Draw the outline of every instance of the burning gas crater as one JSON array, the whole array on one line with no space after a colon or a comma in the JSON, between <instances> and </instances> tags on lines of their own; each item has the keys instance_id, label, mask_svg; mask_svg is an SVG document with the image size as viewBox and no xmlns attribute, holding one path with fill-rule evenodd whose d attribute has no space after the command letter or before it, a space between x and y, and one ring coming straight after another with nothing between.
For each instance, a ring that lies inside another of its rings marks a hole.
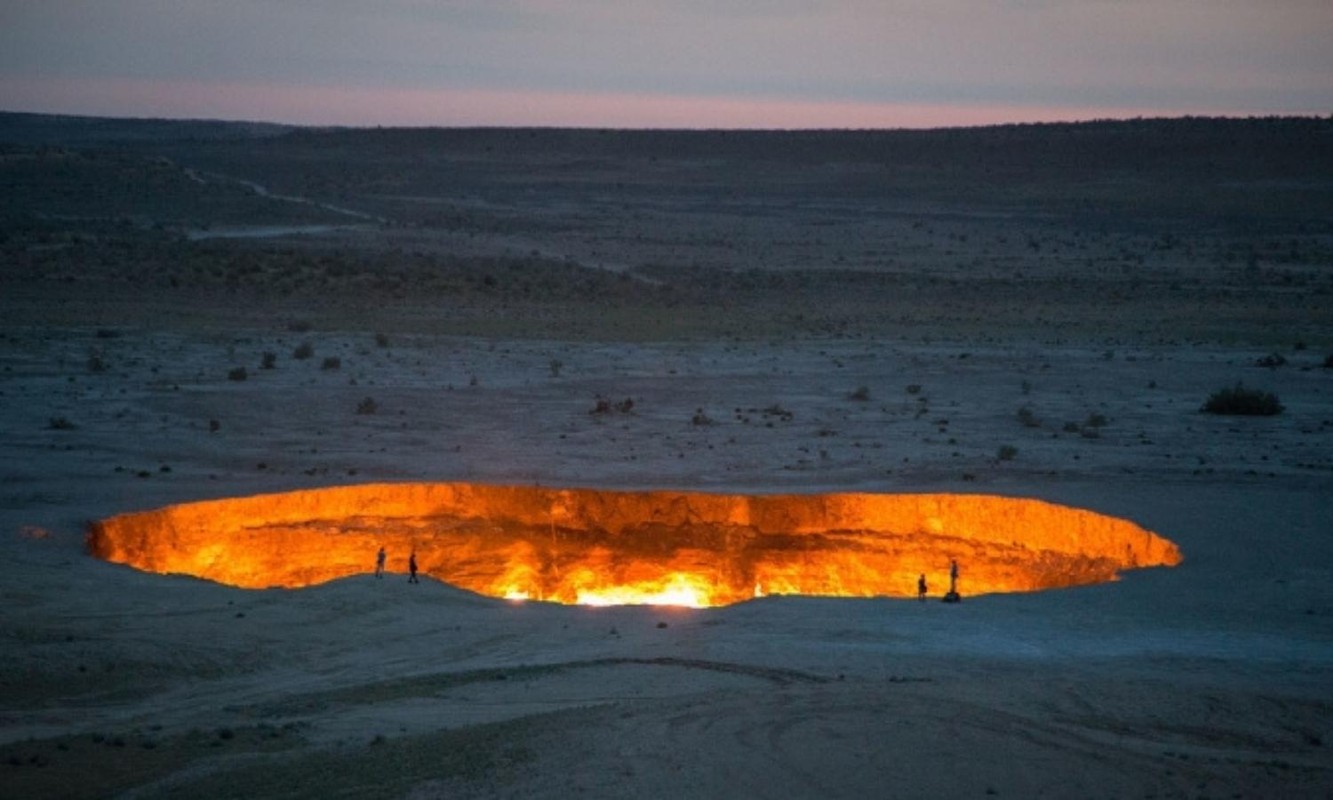
<instances>
[{"instance_id":1,"label":"burning gas crater","mask_svg":"<svg viewBox=\"0 0 1333 800\"><path fill-rule=\"evenodd\" d=\"M404 574L413 551L422 574L484 595L572 604L671 604L701 607L726 605L765 595L916 596L918 575L925 574L933 597L947 592L950 560L959 562L961 594L1032 591L1111 581L1124 569L1179 564L1182 555L1173 543L1125 520L1035 500L976 495L918 494L729 495L658 491L637 492L435 483L362 485L191 503L94 522L87 541L94 556L154 573L191 575L243 588L301 587L373 571L378 548L387 549L387 570Z\"/></svg>"}]
</instances>

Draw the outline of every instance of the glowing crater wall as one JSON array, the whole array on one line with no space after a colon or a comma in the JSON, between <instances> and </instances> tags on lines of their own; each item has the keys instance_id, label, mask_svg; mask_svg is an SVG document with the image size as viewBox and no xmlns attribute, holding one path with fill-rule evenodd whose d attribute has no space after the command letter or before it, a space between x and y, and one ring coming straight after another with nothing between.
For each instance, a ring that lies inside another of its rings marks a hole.
<instances>
[{"instance_id":1,"label":"glowing crater wall","mask_svg":"<svg viewBox=\"0 0 1333 800\"><path fill-rule=\"evenodd\" d=\"M1035 500L981 495L917 494L730 495L661 491L640 492L445 483L360 485L192 503L111 518L92 524L87 545L94 556L155 573L186 574L244 588L299 587L373 571L376 550L386 547L389 571L406 572L408 553L415 551L421 573L480 594L570 603L669 602L702 606L730 604L765 594L849 596L915 596L918 575L926 574L932 595L947 591L949 560L958 560L962 594L1031 591L1114 580L1122 569L1179 564L1181 556L1175 544L1126 520Z\"/></svg>"}]
</instances>

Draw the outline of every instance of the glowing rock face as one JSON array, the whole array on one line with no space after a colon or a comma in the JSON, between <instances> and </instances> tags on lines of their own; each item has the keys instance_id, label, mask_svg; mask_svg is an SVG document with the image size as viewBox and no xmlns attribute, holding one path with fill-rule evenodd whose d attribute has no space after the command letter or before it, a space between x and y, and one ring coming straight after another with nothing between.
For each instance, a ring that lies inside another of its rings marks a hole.
<instances>
[{"instance_id":1,"label":"glowing rock face","mask_svg":"<svg viewBox=\"0 0 1333 800\"><path fill-rule=\"evenodd\" d=\"M1039 590L1111 581L1124 569L1179 564L1181 557L1176 545L1128 521L1040 501L980 495L918 494L732 495L657 491L639 492L439 483L351 486L185 504L94 522L87 541L93 556L157 573L186 574L243 588L300 587L373 571L377 549L385 547L389 572L406 572L409 553L414 551L421 574L493 597L599 605L640 603L717 606L771 594L915 597L919 575L925 574L933 596L948 591L950 560L960 564L959 590L965 595Z\"/></svg>"}]
</instances>

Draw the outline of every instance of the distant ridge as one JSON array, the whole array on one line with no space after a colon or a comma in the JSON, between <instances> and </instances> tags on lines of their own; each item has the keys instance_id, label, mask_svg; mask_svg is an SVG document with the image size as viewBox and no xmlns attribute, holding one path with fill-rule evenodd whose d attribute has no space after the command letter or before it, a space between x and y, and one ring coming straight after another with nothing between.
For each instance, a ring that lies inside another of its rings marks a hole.
<instances>
[{"instance_id":1,"label":"distant ridge","mask_svg":"<svg viewBox=\"0 0 1333 800\"><path fill-rule=\"evenodd\" d=\"M673 140L679 142L702 137L742 142L807 141L812 137L836 137L840 142L863 140L989 139L1007 141L1079 134L1096 138L1134 134L1161 134L1190 138L1261 132L1282 132L1333 137L1333 116L1204 117L1196 116L1106 119L1072 122L1005 123L967 127L859 129L695 129L512 127L490 126L305 126L263 122L207 119L124 118L0 111L0 143L89 147L192 141L211 142L260 139L289 135L299 138L328 137L363 142L379 139L409 143L438 138L456 143L472 140L538 140L546 147L554 140L570 143L592 137L604 145L609 134L632 139L638 144L646 140Z\"/></svg>"},{"instance_id":2,"label":"distant ridge","mask_svg":"<svg viewBox=\"0 0 1333 800\"><path fill-rule=\"evenodd\" d=\"M848 169L923 186L951 185L1003 192L1015 186L1138 183L1142 191L1174 195L1183 185L1212 186L1276 181L1308 193L1310 211L1327 207L1333 190L1333 117L1183 117L1053 123L1025 123L959 128L873 130L719 130L455 127L345 128L208 120L124 119L0 112L0 146L116 150L142 157L162 156L185 163L232 163L238 158L274 169L283 164L374 159L379 163L411 164L411 170L459 157L474 163L564 163L572 170L615 158L625 163L688 162L738 174L757 165L776 175L791 169Z\"/></svg>"},{"instance_id":3,"label":"distant ridge","mask_svg":"<svg viewBox=\"0 0 1333 800\"><path fill-rule=\"evenodd\" d=\"M0 111L0 142L29 146L42 145L73 147L101 147L139 145L158 142L201 141L218 141L272 137L295 130L293 126L268 123L212 120L187 120L132 118L111 118Z\"/></svg>"}]
</instances>

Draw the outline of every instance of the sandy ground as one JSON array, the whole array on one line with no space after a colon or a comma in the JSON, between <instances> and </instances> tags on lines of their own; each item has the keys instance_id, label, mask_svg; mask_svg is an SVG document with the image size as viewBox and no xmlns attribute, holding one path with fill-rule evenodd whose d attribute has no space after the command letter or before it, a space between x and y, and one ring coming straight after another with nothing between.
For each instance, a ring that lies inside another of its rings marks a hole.
<instances>
[{"instance_id":1,"label":"sandy ground","mask_svg":"<svg viewBox=\"0 0 1333 800\"><path fill-rule=\"evenodd\" d=\"M1329 377L1322 369L1259 370L1243 352L1201 347L973 347L881 341L613 344L414 336L382 348L365 332L307 332L318 353L345 353L337 372L286 355L292 335L239 330L217 337L135 330L107 339L86 328L10 330L4 357L4 728L6 782L22 795L47 775L102 762L88 749L177 760L130 770L135 797L190 792L314 794L317 786L420 797L694 795L1325 796L1331 789L1329 677L1333 661ZM718 610L553 608L477 598L441 585L359 577L304 591L248 592L97 563L80 550L86 520L180 501L341 482L437 479L740 491L953 490L1036 497L1127 517L1178 542L1187 558L1180 568L1132 573L1116 584L1030 595L973 597L956 607L933 602L773 598ZM1199 398L1238 375L1261 377L1289 408L1271 420L1199 415ZM280 733L277 749L235 737L196 753L189 741L261 725ZM605 420L588 414L597 395L635 397L635 413ZM282 348L278 367L230 382L227 368ZM1109 418L1097 439L1061 429L1093 411ZM781 402L794 416L769 428L744 410ZM95 346L111 367L89 375L83 362ZM1047 422L1030 429L1015 418L1023 405ZM353 414L364 395L377 398L377 415ZM690 424L697 407L717 420L710 427ZM1007 442L1019 453L1006 462L994 455ZM869 401L847 398L864 384ZM52 430L54 416L78 427Z\"/></svg>"},{"instance_id":2,"label":"sandy ground","mask_svg":"<svg viewBox=\"0 0 1333 800\"><path fill-rule=\"evenodd\" d=\"M1333 369L1326 224L1290 238L1171 222L1174 239L1139 221L1106 231L1028 209L992 214L917 197L792 201L846 176L816 165L770 179L784 194L727 195L700 161L669 179L654 155L617 168L551 158L530 186L459 159L437 195L410 184L327 194L322 217L256 223L237 211L187 244L135 243L134 258L105 260L106 280L87 279L79 242L29 245L7 268L0 312L0 797L1333 797ZM422 480L752 492L961 491L1039 498L1127 518L1179 544L1182 566L1129 573L1113 584L1035 594L968 596L961 602L773 597L721 609L567 607L481 598L435 582L360 576L304 590L247 591L96 562L82 548L89 520L191 500L349 483ZM209 202L239 203L237 186L274 179L263 200L310 194L308 182L209 158L174 178L182 193L226 184ZM1278 393L1287 411L1272 418L1201 415L1206 396L1238 381ZM394 264L423 263L389 281L348 269L334 256L369 241ZM434 281L438 252L483 259ZM633 414L589 415L598 397L634 399ZM331 208L405 221L398 227L327 218ZM52 246L76 254L53 267L39 259ZM596 267L541 284L561 264ZM1254 362L1276 351L1287 363L1267 369Z\"/></svg>"}]
</instances>

